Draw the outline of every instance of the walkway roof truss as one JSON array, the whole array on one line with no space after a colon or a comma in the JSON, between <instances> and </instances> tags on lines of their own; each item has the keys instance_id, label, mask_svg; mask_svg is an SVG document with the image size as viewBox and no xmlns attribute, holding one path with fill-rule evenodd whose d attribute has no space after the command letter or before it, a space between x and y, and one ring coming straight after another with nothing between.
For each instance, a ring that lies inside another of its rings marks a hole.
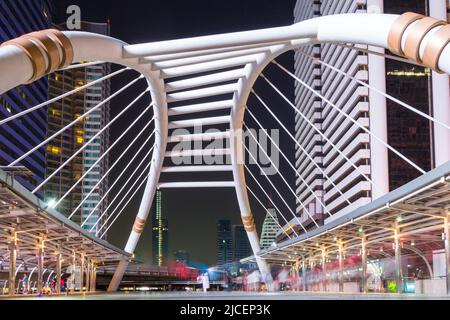
<instances>
[{"instance_id":1,"label":"walkway roof truss","mask_svg":"<svg viewBox=\"0 0 450 320\"><path fill-rule=\"evenodd\" d=\"M3 267L8 267L9 257L9 244L14 241L14 233L16 238L17 256L17 265L23 264L34 267L37 263L37 255L40 241L43 240L43 246L45 254L45 267L50 268L56 265L56 255L61 252L63 261L63 267L72 264L74 254L79 261L82 254L86 258L98 264L105 264L114 263L124 257L129 257L129 254L117 248L105 241L93 236L63 215L52 209L17 182L10 174L0 170L0 257Z\"/></svg>"},{"instance_id":2,"label":"walkway roof truss","mask_svg":"<svg viewBox=\"0 0 450 320\"><path fill-rule=\"evenodd\" d=\"M369 204L331 221L320 227L294 238L280 243L276 246L261 251L258 255L269 261L289 264L304 259L321 259L325 251L327 257L338 256L340 245L346 254L361 253L363 238L370 257L386 256L385 252L393 251L396 231L401 243L408 243L423 251L443 249L444 219L448 219L450 214L450 162L439 167Z\"/></svg>"}]
</instances>

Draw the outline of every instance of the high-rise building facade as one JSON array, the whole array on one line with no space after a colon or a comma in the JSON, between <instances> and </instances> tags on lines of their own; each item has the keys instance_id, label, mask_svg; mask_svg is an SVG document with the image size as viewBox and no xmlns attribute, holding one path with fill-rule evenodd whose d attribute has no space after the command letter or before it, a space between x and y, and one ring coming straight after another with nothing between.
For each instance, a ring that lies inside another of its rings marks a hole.
<instances>
[{"instance_id":1,"label":"high-rise building facade","mask_svg":"<svg viewBox=\"0 0 450 320\"><path fill-rule=\"evenodd\" d=\"M222 265L227 264L233 262L233 252L232 239L231 220L219 220L217 223L217 265Z\"/></svg>"},{"instance_id":2,"label":"high-rise building facade","mask_svg":"<svg viewBox=\"0 0 450 320\"><path fill-rule=\"evenodd\" d=\"M233 262L237 262L252 255L253 254L251 246L244 226L242 225L233 225L232 228L233 253Z\"/></svg>"},{"instance_id":3,"label":"high-rise building facade","mask_svg":"<svg viewBox=\"0 0 450 320\"><path fill-rule=\"evenodd\" d=\"M168 259L168 223L167 219L164 219L162 215L162 193L159 189L156 194L153 213L152 218L152 261L153 265L162 266L166 264Z\"/></svg>"},{"instance_id":4,"label":"high-rise building facade","mask_svg":"<svg viewBox=\"0 0 450 320\"><path fill-rule=\"evenodd\" d=\"M80 223L85 223L83 227L89 231L96 224L92 232L96 233L103 224L108 215L103 215L102 221L98 221L108 204L107 197L100 202L107 190L109 183L109 179L105 174L109 167L109 156L104 154L109 145L109 130L104 130L99 136L99 133L110 120L110 107L109 102L78 122L71 128L51 141L47 148L46 171L47 177L52 174L84 145L90 143L73 160L50 180L46 186L45 193L45 198L49 201L63 197L72 186L79 183L61 203L57 209L62 213L69 216L73 213L73 221ZM48 109L48 136L52 135L99 104L110 95L110 81L106 80L51 104ZM55 72L49 78L49 97L52 98L96 80L110 73L110 64L100 64L87 67ZM106 23L98 23L82 22L82 30L106 35L110 34L110 26ZM97 160L103 157L101 161ZM82 181L78 181L83 177Z\"/></svg>"},{"instance_id":5,"label":"high-rise building facade","mask_svg":"<svg viewBox=\"0 0 450 320\"><path fill-rule=\"evenodd\" d=\"M429 121L410 112L405 112L405 109L391 100L387 100L387 115L388 143L428 172L434 166L432 152L434 147L432 139L432 128ZM401 97L401 100L427 114L432 114L432 83L432 74L430 69L397 61L390 59L386 59L386 92L395 97ZM420 173L401 159L390 152L389 156L389 188L393 190L419 176ZM427 7L427 1L421 0L409 1L391 0L384 2L384 11L388 13L399 14L410 11L426 15L430 13Z\"/></svg>"},{"instance_id":6,"label":"high-rise building facade","mask_svg":"<svg viewBox=\"0 0 450 320\"><path fill-rule=\"evenodd\" d=\"M330 212L334 214L371 202L371 185L340 155L333 145L322 138L320 134L297 114L295 121L296 138L307 152L302 152L301 148L296 147L296 167L299 174L314 191L314 195L301 179L297 178L297 195L306 208L297 203L297 212L303 225L308 228L315 225L310 215L319 223L323 223L325 216L320 201L324 203ZM310 58L319 58L338 67L343 71L351 74L361 81L366 81L368 76L368 60L366 55L358 51L330 44L320 44L300 49L295 55L295 73L305 82L336 105L341 110L349 114L365 127L369 127L369 92L366 88L322 66ZM344 118L333 108L325 103L307 88L296 82L295 88L296 106L329 140L347 155L365 175L370 175L370 136L348 120ZM298 0L294 11L295 23L323 15L360 12L365 10L365 1L322 1ZM331 184L330 180L340 188L344 196ZM346 198L350 199L354 205L349 207ZM330 179L326 179L322 170ZM310 159L314 159L315 165Z\"/></svg>"},{"instance_id":7,"label":"high-rise building facade","mask_svg":"<svg viewBox=\"0 0 450 320\"><path fill-rule=\"evenodd\" d=\"M296 182L297 195L307 210L297 200L297 214L306 229L315 225L310 216L320 224L325 223L368 203L420 175L421 174L344 116L297 81L295 86L296 106L331 142L326 141L305 121L297 114L296 119L296 138L306 152L296 147L296 167L306 184L299 177ZM316 58L341 70L357 79L386 92L428 114L442 99L433 99L432 72L428 69L391 60L341 45L327 43L301 48L295 54L295 71L296 75L360 124L387 142L425 170L429 170L440 163L427 161L433 157L433 130L428 121L391 102L376 92L310 58ZM295 22L327 15L349 13L403 13L407 11L414 11L425 14L430 14L430 7L440 1L411 0L407 1L357 0L298 0L294 10ZM360 49L385 53L382 49L357 45ZM338 149L358 168L359 172L336 150ZM333 218L325 214L320 202L324 203ZM360 172L371 178L373 185L362 176ZM297 224L296 228L299 233L304 232ZM307 185L313 189L313 194Z\"/></svg>"},{"instance_id":8,"label":"high-rise building facade","mask_svg":"<svg viewBox=\"0 0 450 320\"><path fill-rule=\"evenodd\" d=\"M42 108L27 115L0 126L0 166L6 166L46 139L47 130L47 108ZM18 1L14 0L1 0L0 5L0 44L8 40L16 38L24 34L43 29L51 27L51 6L49 1L45 0ZM48 89L48 80L44 77L31 84L19 86L0 96L0 118L4 119L46 101ZM27 167L35 175L30 179L24 179L17 177L20 183L31 190L42 182L45 177L45 147L39 149L21 162L20 165ZM38 197L43 197L43 191L37 193Z\"/></svg>"},{"instance_id":9,"label":"high-rise building facade","mask_svg":"<svg viewBox=\"0 0 450 320\"><path fill-rule=\"evenodd\" d=\"M265 249L269 247L276 241L277 237L281 231L278 221L278 218L276 210L272 208L269 208L263 223L262 229L261 233L260 244L261 249Z\"/></svg>"}]
</instances>

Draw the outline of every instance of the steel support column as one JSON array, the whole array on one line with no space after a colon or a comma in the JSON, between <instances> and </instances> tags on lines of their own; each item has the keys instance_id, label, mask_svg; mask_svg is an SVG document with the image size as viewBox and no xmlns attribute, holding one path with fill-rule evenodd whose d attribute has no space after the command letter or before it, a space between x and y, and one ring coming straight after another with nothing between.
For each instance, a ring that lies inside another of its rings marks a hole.
<instances>
[{"instance_id":1,"label":"steel support column","mask_svg":"<svg viewBox=\"0 0 450 320\"><path fill-rule=\"evenodd\" d=\"M90 292L90 261L87 259L85 267L86 269L86 292Z\"/></svg>"},{"instance_id":2,"label":"steel support column","mask_svg":"<svg viewBox=\"0 0 450 320\"><path fill-rule=\"evenodd\" d=\"M89 268L88 266L89 274L89 281L88 292L92 292L92 281L93 269L92 262L89 262Z\"/></svg>"},{"instance_id":3,"label":"steel support column","mask_svg":"<svg viewBox=\"0 0 450 320\"><path fill-rule=\"evenodd\" d=\"M303 291L306 292L307 290L307 265L304 259L302 261L302 273Z\"/></svg>"},{"instance_id":4,"label":"steel support column","mask_svg":"<svg viewBox=\"0 0 450 320\"><path fill-rule=\"evenodd\" d=\"M314 260L312 259L310 259L309 267L310 269L310 274L312 275L315 264L314 266ZM314 277L312 280L312 286L310 287L310 291L314 291L314 288L316 283Z\"/></svg>"},{"instance_id":5,"label":"steel support column","mask_svg":"<svg viewBox=\"0 0 450 320\"><path fill-rule=\"evenodd\" d=\"M85 262L85 257L83 253L81 256L81 261L80 259L81 264L80 269L80 292L83 292L84 284L84 280Z\"/></svg>"},{"instance_id":6,"label":"steel support column","mask_svg":"<svg viewBox=\"0 0 450 320\"><path fill-rule=\"evenodd\" d=\"M92 278L91 276L92 280L91 291L95 293L96 291L96 280L97 272L97 268L95 264L93 264L92 267Z\"/></svg>"},{"instance_id":7,"label":"steel support column","mask_svg":"<svg viewBox=\"0 0 450 320\"><path fill-rule=\"evenodd\" d=\"M446 272L446 277L447 295L449 295L450 297L450 216L449 218L450 210L448 213L447 211L447 216L445 219L445 252Z\"/></svg>"},{"instance_id":8,"label":"steel support column","mask_svg":"<svg viewBox=\"0 0 450 320\"><path fill-rule=\"evenodd\" d=\"M367 293L368 292L367 283L367 255L366 240L363 236L362 243L361 253L362 261L362 275L361 279L362 283L362 291L363 293Z\"/></svg>"},{"instance_id":9,"label":"steel support column","mask_svg":"<svg viewBox=\"0 0 450 320\"><path fill-rule=\"evenodd\" d=\"M77 268L76 263L76 255L74 251L73 253L72 262L72 266L71 285L71 290L69 291L75 292L76 290L76 272ZM69 284L68 285L69 287Z\"/></svg>"},{"instance_id":10,"label":"steel support column","mask_svg":"<svg viewBox=\"0 0 450 320\"><path fill-rule=\"evenodd\" d=\"M342 244L339 244L339 257L338 255L339 261L339 270L338 274L339 288L339 292L344 292L344 276L343 271L344 273L343 253L344 249Z\"/></svg>"},{"instance_id":11,"label":"steel support column","mask_svg":"<svg viewBox=\"0 0 450 320\"><path fill-rule=\"evenodd\" d=\"M326 257L326 252L324 248L322 251L322 289L325 293L327 290L327 280Z\"/></svg>"},{"instance_id":12,"label":"steel support column","mask_svg":"<svg viewBox=\"0 0 450 320\"><path fill-rule=\"evenodd\" d=\"M37 254L37 260L38 264L37 269L37 292L40 296L41 295L43 290L43 275L44 255L44 241L40 238L39 245L39 246Z\"/></svg>"},{"instance_id":13,"label":"steel support column","mask_svg":"<svg viewBox=\"0 0 450 320\"><path fill-rule=\"evenodd\" d=\"M399 234L399 230L396 230L395 233L394 237L395 263L395 272L394 270L395 275L395 279L397 291L397 293L401 294L402 292L402 275L401 270L402 266L401 247Z\"/></svg>"},{"instance_id":14,"label":"steel support column","mask_svg":"<svg viewBox=\"0 0 450 320\"><path fill-rule=\"evenodd\" d=\"M9 245L9 252L10 256L9 263L9 290L8 294L11 295L15 295L16 270L17 248L17 240L15 232L13 232L12 235L12 240Z\"/></svg>"},{"instance_id":15,"label":"steel support column","mask_svg":"<svg viewBox=\"0 0 450 320\"><path fill-rule=\"evenodd\" d=\"M56 256L56 271L57 275L56 288L55 287L56 291L57 294L61 293L61 285L62 261L62 257L61 252L58 252Z\"/></svg>"}]
</instances>

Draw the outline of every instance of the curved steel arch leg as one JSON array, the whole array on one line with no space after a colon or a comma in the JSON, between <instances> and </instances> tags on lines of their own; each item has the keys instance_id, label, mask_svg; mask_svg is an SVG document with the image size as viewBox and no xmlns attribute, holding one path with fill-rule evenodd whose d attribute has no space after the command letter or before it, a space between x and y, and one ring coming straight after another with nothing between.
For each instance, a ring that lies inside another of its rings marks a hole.
<instances>
[{"instance_id":1,"label":"curved steel arch leg","mask_svg":"<svg viewBox=\"0 0 450 320\"><path fill-rule=\"evenodd\" d=\"M168 111L166 94L163 80L158 71L153 71L150 64L139 64L139 59L127 59L123 57L123 47L127 44L112 38L89 33L77 32L66 32L74 47L74 61L106 61L121 64L131 68L143 74L147 80L149 86L152 99L155 118L155 147L152 159L152 164L142 200L134 225L124 251L133 254L141 234L143 230L152 206L154 195L158 185L166 150L168 133ZM116 291L119 286L128 265L129 259L122 259L119 264L107 291Z\"/></svg>"},{"instance_id":2,"label":"curved steel arch leg","mask_svg":"<svg viewBox=\"0 0 450 320\"><path fill-rule=\"evenodd\" d=\"M154 102L155 126L156 133L155 138L155 148L152 159L152 164L150 170L150 175L147 181L142 200L131 232L124 251L132 254L135 250L141 235L145 227L148 217L150 213L163 165L167 145L168 133L168 114L166 98L164 91L164 85L162 79L147 78L151 90L151 94ZM113 292L118 290L121 281L129 263L129 260L124 258L120 261L108 288L108 292Z\"/></svg>"},{"instance_id":3,"label":"curved steel arch leg","mask_svg":"<svg viewBox=\"0 0 450 320\"><path fill-rule=\"evenodd\" d=\"M249 64L245 67L246 76L238 82L238 90L234 97L233 107L231 113L231 121L230 125L231 133L230 143L234 182L242 220L257 264L267 288L272 291L272 278L269 267L266 261L258 256L260 249L259 239L250 205L246 184L244 164L244 156L242 132L243 128L243 123L247 101L253 86L260 74L269 63L277 56L293 48L287 45L279 45L271 48L270 51L260 54L258 60L253 63Z\"/></svg>"}]
</instances>

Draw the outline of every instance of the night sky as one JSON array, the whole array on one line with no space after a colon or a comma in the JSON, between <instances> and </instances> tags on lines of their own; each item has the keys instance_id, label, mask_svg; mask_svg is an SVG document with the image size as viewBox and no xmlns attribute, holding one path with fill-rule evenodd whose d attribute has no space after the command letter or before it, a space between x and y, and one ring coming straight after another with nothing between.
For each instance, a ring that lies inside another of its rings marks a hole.
<instances>
[{"instance_id":1,"label":"night sky","mask_svg":"<svg viewBox=\"0 0 450 320\"><path fill-rule=\"evenodd\" d=\"M295 0L274 1L270 0L189 0L132 0L116 2L103 0L56 0L55 4L56 22L64 22L66 7L75 3L81 7L83 21L104 22L111 18L111 35L129 43L138 43L230 32L289 25L293 22L293 11ZM169 253L183 249L190 252L192 260L212 264L216 262L216 223L218 219L230 219L235 224L241 224L236 195L234 189L203 190L182 190L163 190L163 216L169 220ZM130 232L140 200L139 193L108 233L108 241L123 249ZM294 126L294 114L282 99L270 92L270 88L259 80L256 88L258 92L263 92L267 100L272 102L275 112L292 131ZM293 100L294 85L289 77L281 75L272 65L266 73L279 86ZM147 262L151 261L151 227L148 223L136 252ZM132 101L140 91L134 89L115 100L111 105L112 117L120 111L120 107ZM265 128L279 128L252 98L249 102L249 106L259 117ZM120 133L134 118L126 115L111 131L111 140L116 139ZM259 231L266 212L252 199L252 208ZM293 160L294 147L286 135L281 135L281 146L285 153ZM115 79L112 83L112 91L118 90L131 76L124 76ZM292 170L282 163L281 171L285 173L292 187L295 179ZM293 60L292 54L287 54L278 60L291 69ZM296 206L293 197L289 197L289 191L279 188L292 208ZM275 201L288 217L289 212L282 202L273 195ZM259 180L271 194L269 186L263 177L259 175ZM116 150L111 156L111 162L121 154ZM111 176L111 182L121 169L119 166ZM259 190L258 195L265 203L269 202ZM257 192L257 186L250 181L251 188ZM139 107L143 109L148 102L143 101ZM278 186L282 184L281 180L275 180ZM246 117L247 122L251 125L251 121ZM124 142L122 150L127 146Z\"/></svg>"}]
</instances>

